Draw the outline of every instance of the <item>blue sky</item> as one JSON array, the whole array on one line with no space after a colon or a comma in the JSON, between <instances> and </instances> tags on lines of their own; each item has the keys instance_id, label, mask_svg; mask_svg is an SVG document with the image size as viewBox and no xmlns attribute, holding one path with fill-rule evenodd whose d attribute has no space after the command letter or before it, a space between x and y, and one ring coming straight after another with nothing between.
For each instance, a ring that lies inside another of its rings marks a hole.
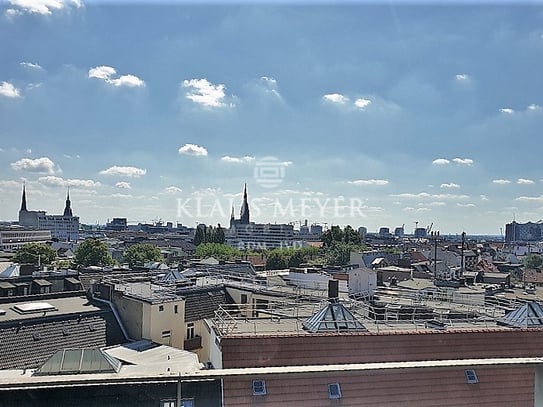
<instances>
[{"instance_id":1,"label":"blue sky","mask_svg":"<svg viewBox=\"0 0 543 407\"><path fill-rule=\"evenodd\" d=\"M0 3L0 166L0 220L16 220L22 183L26 181L29 208L61 214L67 187L71 190L72 206L83 222L94 223L121 216L134 222L158 219L192 225L199 223L227 223L232 202L238 215L243 185L247 181L253 220L260 222L307 221L367 227L369 231L406 224L406 231L432 223L443 233L497 233L514 217L521 222L543 219L543 173L539 150L543 117L543 6L459 3L440 6L393 3L382 6L350 2L341 5L313 4L211 4L196 6L184 3L161 5L45 0L11 0ZM271 165L272 171L262 172L262 165Z\"/></svg>"}]
</instances>

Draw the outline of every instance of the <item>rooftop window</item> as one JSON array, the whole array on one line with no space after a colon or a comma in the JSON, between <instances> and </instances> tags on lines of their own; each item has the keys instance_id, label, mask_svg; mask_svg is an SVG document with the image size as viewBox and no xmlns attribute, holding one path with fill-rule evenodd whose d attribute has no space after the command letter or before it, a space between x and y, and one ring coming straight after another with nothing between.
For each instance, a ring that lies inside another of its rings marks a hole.
<instances>
[{"instance_id":1,"label":"rooftop window","mask_svg":"<svg viewBox=\"0 0 543 407\"><path fill-rule=\"evenodd\" d=\"M465 370L466 379L468 384L476 384L479 382L478 379L476 372L472 369L467 369L469 370Z\"/></svg>"},{"instance_id":2,"label":"rooftop window","mask_svg":"<svg viewBox=\"0 0 543 407\"><path fill-rule=\"evenodd\" d=\"M14 306L14 310L20 313L24 314L37 313L49 311L56 311L57 309L49 303L43 302L36 302L34 303L28 303L16 305Z\"/></svg>"},{"instance_id":3,"label":"rooftop window","mask_svg":"<svg viewBox=\"0 0 543 407\"><path fill-rule=\"evenodd\" d=\"M338 383L332 383L328 385L328 391L330 400L331 399L339 399L342 397L341 392L340 384Z\"/></svg>"},{"instance_id":4,"label":"rooftop window","mask_svg":"<svg viewBox=\"0 0 543 407\"><path fill-rule=\"evenodd\" d=\"M263 380L253 380L252 385L253 395L266 395L266 388L265 381Z\"/></svg>"}]
</instances>

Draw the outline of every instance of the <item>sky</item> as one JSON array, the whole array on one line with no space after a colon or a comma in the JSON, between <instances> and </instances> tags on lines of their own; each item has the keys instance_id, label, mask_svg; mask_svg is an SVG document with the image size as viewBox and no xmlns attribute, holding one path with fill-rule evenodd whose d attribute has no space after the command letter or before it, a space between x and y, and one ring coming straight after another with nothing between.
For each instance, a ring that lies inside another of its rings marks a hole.
<instances>
[{"instance_id":1,"label":"sky","mask_svg":"<svg viewBox=\"0 0 543 407\"><path fill-rule=\"evenodd\" d=\"M86 2L79 0L5 0L0 3L0 139L0 220L17 220L23 182L27 190L28 209L61 214L68 187L74 212L85 224L103 223L114 217L127 217L130 223L166 221L192 226L199 223L228 225L232 206L238 218L243 189L247 185L252 220L262 223L311 223L365 226L370 232L405 225L406 234L427 224L444 234L500 234L508 221L537 221L543 218L543 170L540 151L543 121L543 4L516 5L499 2L424 3L386 2L381 5L352 1L337 5L322 2L212 3L201 5L174 2L155 6L144 2Z\"/></svg>"}]
</instances>

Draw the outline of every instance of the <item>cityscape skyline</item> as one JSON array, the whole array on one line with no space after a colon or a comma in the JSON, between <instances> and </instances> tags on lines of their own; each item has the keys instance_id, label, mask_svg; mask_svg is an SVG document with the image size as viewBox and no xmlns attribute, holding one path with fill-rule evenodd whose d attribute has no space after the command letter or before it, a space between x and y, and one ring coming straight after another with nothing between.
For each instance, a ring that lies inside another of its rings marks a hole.
<instances>
[{"instance_id":1,"label":"cityscape skyline","mask_svg":"<svg viewBox=\"0 0 543 407\"><path fill-rule=\"evenodd\" d=\"M114 217L127 217L131 222L170 221L192 226L199 223L228 225L232 203L239 212L244 182L248 184L251 219L261 223L304 221L367 227L368 231L405 224L406 233L433 223L444 234L500 234L512 219L522 222L541 220L543 194L537 147L543 116L539 75L543 67L543 11L536 5L371 6L364 4L333 6L275 6L107 5L95 3L59 2L58 8L45 1L29 4L10 0L0 5L0 36L13 39L0 44L0 169L0 220L15 220L20 206L22 185L26 184L29 209L62 214L66 190L69 186L73 210L83 223L103 223Z\"/></svg>"}]
</instances>

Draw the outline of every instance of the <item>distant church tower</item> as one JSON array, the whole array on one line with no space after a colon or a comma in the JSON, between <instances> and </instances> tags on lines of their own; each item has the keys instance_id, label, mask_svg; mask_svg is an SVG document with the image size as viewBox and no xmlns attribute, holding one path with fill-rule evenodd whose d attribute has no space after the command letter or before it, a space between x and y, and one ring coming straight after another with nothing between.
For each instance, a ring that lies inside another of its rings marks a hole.
<instances>
[{"instance_id":1,"label":"distant church tower","mask_svg":"<svg viewBox=\"0 0 543 407\"><path fill-rule=\"evenodd\" d=\"M63 215L65 217L72 217L73 215L71 207L71 203L69 195L69 188L67 194L67 195L64 212Z\"/></svg>"},{"instance_id":2,"label":"distant church tower","mask_svg":"<svg viewBox=\"0 0 543 407\"><path fill-rule=\"evenodd\" d=\"M240 216L240 224L249 224L250 222L249 208L247 196L247 184L245 183L244 189L243 202L241 207Z\"/></svg>"},{"instance_id":3,"label":"distant church tower","mask_svg":"<svg viewBox=\"0 0 543 407\"><path fill-rule=\"evenodd\" d=\"M21 205L20 212L26 212L27 210L26 195L26 191L25 184L23 184L22 199Z\"/></svg>"}]
</instances>

